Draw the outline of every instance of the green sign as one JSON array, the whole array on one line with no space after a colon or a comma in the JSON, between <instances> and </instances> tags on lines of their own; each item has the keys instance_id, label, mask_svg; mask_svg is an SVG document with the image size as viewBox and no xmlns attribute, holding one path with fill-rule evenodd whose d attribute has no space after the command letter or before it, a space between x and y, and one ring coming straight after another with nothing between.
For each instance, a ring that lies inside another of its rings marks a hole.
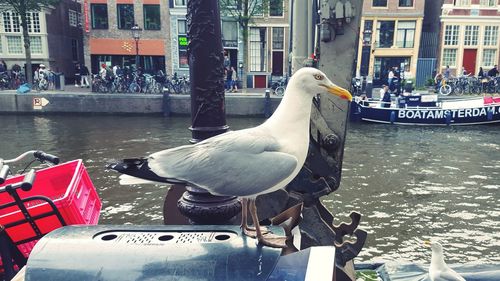
<instances>
[{"instance_id":1,"label":"green sign","mask_svg":"<svg viewBox=\"0 0 500 281\"><path fill-rule=\"evenodd\" d=\"M179 46L186 47L188 46L188 40L186 36L179 36L178 38L178 42Z\"/></svg>"}]
</instances>

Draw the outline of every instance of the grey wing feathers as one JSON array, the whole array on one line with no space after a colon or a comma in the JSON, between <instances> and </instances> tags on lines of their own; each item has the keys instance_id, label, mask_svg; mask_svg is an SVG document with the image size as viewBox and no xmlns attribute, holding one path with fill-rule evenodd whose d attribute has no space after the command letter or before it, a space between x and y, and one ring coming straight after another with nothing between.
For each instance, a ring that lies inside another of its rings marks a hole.
<instances>
[{"instance_id":1,"label":"grey wing feathers","mask_svg":"<svg viewBox=\"0 0 500 281\"><path fill-rule=\"evenodd\" d=\"M220 135L194 145L188 145L155 153L150 156L148 163L154 173L164 177L178 179L208 190L214 194L223 195L246 196L262 192L286 179L295 169L297 165L297 159L293 156L279 151L279 145L273 137L255 130L241 130Z\"/></svg>"}]
</instances>

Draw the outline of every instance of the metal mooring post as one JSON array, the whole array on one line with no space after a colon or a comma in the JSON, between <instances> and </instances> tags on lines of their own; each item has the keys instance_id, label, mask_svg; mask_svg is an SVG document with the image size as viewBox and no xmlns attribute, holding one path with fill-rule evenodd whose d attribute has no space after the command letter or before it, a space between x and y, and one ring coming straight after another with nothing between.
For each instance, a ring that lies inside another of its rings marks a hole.
<instances>
[{"instance_id":1,"label":"metal mooring post","mask_svg":"<svg viewBox=\"0 0 500 281\"><path fill-rule=\"evenodd\" d=\"M265 92L265 98L264 111L264 115L267 119L268 118L272 115L271 106L270 90L268 89L266 89Z\"/></svg>"},{"instance_id":2,"label":"metal mooring post","mask_svg":"<svg viewBox=\"0 0 500 281\"><path fill-rule=\"evenodd\" d=\"M191 114L192 124L190 128L192 132L192 138L190 142L196 143L210 137L226 132L230 128L226 125L225 108L223 52L220 19L220 12L218 0L189 0L187 6L188 42L188 55L190 71L191 91ZM187 190L177 204L180 212L193 223L204 224L225 224L240 211L241 206L236 197L228 197L214 196L203 190L198 188L187 186ZM213 173L213 177L224 176Z\"/></svg>"}]
</instances>

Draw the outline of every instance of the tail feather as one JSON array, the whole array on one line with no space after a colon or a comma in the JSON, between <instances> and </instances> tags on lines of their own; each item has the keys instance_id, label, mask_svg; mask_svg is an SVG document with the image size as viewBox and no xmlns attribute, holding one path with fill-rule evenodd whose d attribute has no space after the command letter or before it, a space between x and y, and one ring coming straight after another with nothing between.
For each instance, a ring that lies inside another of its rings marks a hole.
<instances>
[{"instance_id":1,"label":"tail feather","mask_svg":"<svg viewBox=\"0 0 500 281\"><path fill-rule=\"evenodd\" d=\"M129 185L148 184L159 184L159 182L155 182L150 180L138 178L124 174L119 177L120 181L119 183L122 185Z\"/></svg>"},{"instance_id":2,"label":"tail feather","mask_svg":"<svg viewBox=\"0 0 500 281\"><path fill-rule=\"evenodd\" d=\"M149 168L147 159L141 158L143 159L138 158L136 159L125 159L121 162L111 163L106 167L124 174L120 176L120 184L124 185L139 184L154 184L163 183L180 184L185 183L184 181L173 179L175 178L166 178L159 175L155 173Z\"/></svg>"}]
</instances>

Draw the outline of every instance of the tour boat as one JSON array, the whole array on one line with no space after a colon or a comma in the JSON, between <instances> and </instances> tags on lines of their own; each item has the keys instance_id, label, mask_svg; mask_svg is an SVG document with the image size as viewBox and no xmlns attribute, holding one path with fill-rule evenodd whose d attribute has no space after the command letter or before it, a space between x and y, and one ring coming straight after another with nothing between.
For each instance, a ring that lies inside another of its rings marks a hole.
<instances>
[{"instance_id":1,"label":"tour boat","mask_svg":"<svg viewBox=\"0 0 500 281\"><path fill-rule=\"evenodd\" d=\"M402 96L397 98L389 103L386 103L376 100L357 97L353 100L351 110L351 121L362 121L391 124L412 125L466 125L487 124L500 122L500 97L478 97L462 99L448 99L440 100L436 94L413 94L415 95Z\"/></svg>"}]
</instances>

